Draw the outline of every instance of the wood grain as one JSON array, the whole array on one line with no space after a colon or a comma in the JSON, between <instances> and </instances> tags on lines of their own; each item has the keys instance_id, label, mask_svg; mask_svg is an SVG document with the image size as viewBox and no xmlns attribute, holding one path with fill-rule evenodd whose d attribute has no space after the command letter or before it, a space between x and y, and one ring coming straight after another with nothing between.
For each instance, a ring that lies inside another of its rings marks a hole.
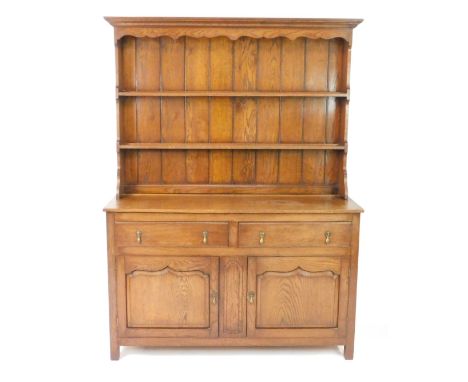
<instances>
[{"instance_id":1,"label":"wood grain","mask_svg":"<svg viewBox=\"0 0 468 382\"><path fill-rule=\"evenodd\" d=\"M161 183L161 150L143 150L138 152L138 172L137 183L142 185L149 184L157 184Z\"/></svg>"},{"instance_id":2,"label":"wood grain","mask_svg":"<svg viewBox=\"0 0 468 382\"><path fill-rule=\"evenodd\" d=\"M233 82L234 90L254 90L256 87L258 51L258 47L257 40L246 38L242 38L234 42L233 63L234 67L233 74ZM256 138L257 104L256 98L234 98L233 142L255 142ZM255 151L246 151L233 151L233 182L238 184L253 183L255 178Z\"/></svg>"},{"instance_id":3,"label":"wood grain","mask_svg":"<svg viewBox=\"0 0 468 382\"><path fill-rule=\"evenodd\" d=\"M282 143L204 143L126 143L118 145L120 149L140 149L144 150L161 149L178 149L201 150L209 149L214 150L284 150L344 150L346 145L334 144L328 144L322 143L318 144L310 143L294 143L292 144Z\"/></svg>"},{"instance_id":4,"label":"wood grain","mask_svg":"<svg viewBox=\"0 0 468 382\"><path fill-rule=\"evenodd\" d=\"M303 90L304 86L304 69L305 39L299 39L292 41L283 38L282 43L281 68L281 86L282 90ZM303 108L303 99L283 99L281 102L280 133L280 141L284 143L295 143L302 142L303 126L302 110ZM279 163L279 183L284 184L297 184L302 182L302 151L290 152L280 152Z\"/></svg>"},{"instance_id":5,"label":"wood grain","mask_svg":"<svg viewBox=\"0 0 468 382\"><path fill-rule=\"evenodd\" d=\"M244 337L246 334L246 322L245 318L246 306L247 272L247 257L225 257L220 260L220 289L221 293L220 300L220 337Z\"/></svg>"},{"instance_id":6,"label":"wood grain","mask_svg":"<svg viewBox=\"0 0 468 382\"><path fill-rule=\"evenodd\" d=\"M115 228L115 240L117 246L152 246L157 245L163 247L224 247L228 246L228 224L219 222L215 223L211 222L183 222L175 223L159 222L157 223L125 223L117 224ZM203 232L207 231L207 240L205 244L203 241ZM141 232L140 242L137 241L136 231Z\"/></svg>"},{"instance_id":7,"label":"wood grain","mask_svg":"<svg viewBox=\"0 0 468 382\"><path fill-rule=\"evenodd\" d=\"M305 89L309 91L323 91L328 89L328 78L329 50L330 42L326 40L307 40L306 43L305 69L306 73L305 78ZM304 142L313 143L326 143L327 103L329 99L308 98L304 100L304 130L303 134ZM303 151L303 180L305 184L323 184L325 175L325 151L310 152Z\"/></svg>"},{"instance_id":8,"label":"wood grain","mask_svg":"<svg viewBox=\"0 0 468 382\"><path fill-rule=\"evenodd\" d=\"M280 77L281 71L281 39L271 40L262 39L258 41L258 60L257 89L263 91L280 89L281 85ZM277 143L279 139L280 113L280 98L267 99L259 98L257 106L257 142L266 143ZM277 183L278 177L278 151L256 152L256 182L260 184L273 184Z\"/></svg>"},{"instance_id":9,"label":"wood grain","mask_svg":"<svg viewBox=\"0 0 468 382\"><path fill-rule=\"evenodd\" d=\"M282 91L278 90L268 91L252 91L238 90L234 91L228 90L186 90L184 91L119 91L118 95L122 97L245 97L274 98L280 97L285 98L325 98L329 97L344 98L348 98L348 92L312 91ZM263 42L268 40L259 40ZM273 40L274 44L277 41Z\"/></svg>"},{"instance_id":10,"label":"wood grain","mask_svg":"<svg viewBox=\"0 0 468 382\"><path fill-rule=\"evenodd\" d=\"M209 85L209 39L200 39L186 38L185 61L185 85L187 90L198 90L207 89ZM208 98L186 98L186 142L208 142L209 136L209 102ZM187 183L208 183L209 177L209 154L207 150L199 151L187 150L186 155Z\"/></svg>"},{"instance_id":11,"label":"wood grain","mask_svg":"<svg viewBox=\"0 0 468 382\"><path fill-rule=\"evenodd\" d=\"M135 56L136 45L135 38L131 37L127 37L120 42L120 66L119 85L122 89L129 90L135 90ZM135 99L127 99L119 102L119 114L120 140L123 142L135 142L137 139L137 127L136 104ZM138 161L138 153L126 153L120 155L121 166L120 173L121 190L124 185L137 183Z\"/></svg>"},{"instance_id":12,"label":"wood grain","mask_svg":"<svg viewBox=\"0 0 468 382\"><path fill-rule=\"evenodd\" d=\"M128 257L120 256L118 260L117 281L117 295L122 297L118 299L119 333L120 337L144 337L149 336L160 337L209 337L218 335L218 303L211 300L212 292L218 293L218 283L219 261L214 257L188 257L134 256ZM129 322L137 325L134 327L129 326ZM198 300L197 304L193 304L193 299ZM127 306L128 297L131 303ZM170 311L170 316L164 313ZM164 304L162 308L159 304Z\"/></svg>"},{"instance_id":13,"label":"wood grain","mask_svg":"<svg viewBox=\"0 0 468 382\"><path fill-rule=\"evenodd\" d=\"M233 54L232 56L233 45L231 41L224 37L221 37L210 40L210 89L215 90L232 90L233 82ZM218 99L211 99L210 106L210 142L232 142L233 136L233 110L231 98L220 98ZM216 184L231 183L232 179L232 151L220 151L210 152L210 170L209 179L210 183Z\"/></svg>"},{"instance_id":14,"label":"wood grain","mask_svg":"<svg viewBox=\"0 0 468 382\"><path fill-rule=\"evenodd\" d=\"M123 159L121 155L120 149L117 147L120 143L121 137L121 132L122 128L120 118L121 120L121 113L120 102L117 96L115 101L116 109L116 140L117 148L116 152L117 160L117 165L116 194L116 198L119 198L122 192L123 185L122 178ZM120 41L119 43L115 43L114 54L115 67L116 93L117 93L120 87L121 66L121 62L122 42ZM111 359L113 359L112 356L111 354Z\"/></svg>"},{"instance_id":15,"label":"wood grain","mask_svg":"<svg viewBox=\"0 0 468 382\"><path fill-rule=\"evenodd\" d=\"M341 102L342 106L341 125L341 136L346 148L344 152L341 166L340 177L338 184L339 193L344 199L348 198L347 173L347 147L348 125L349 103L349 96L345 102ZM351 54L351 48L349 44L344 46L344 56L343 61L344 63L342 68L343 74L343 86L346 86L347 91L349 94L350 84Z\"/></svg>"},{"instance_id":16,"label":"wood grain","mask_svg":"<svg viewBox=\"0 0 468 382\"><path fill-rule=\"evenodd\" d=\"M350 247L299 247L287 249L287 251L282 247L257 248L243 247L229 247L223 248L221 252L219 247L183 247L183 254L180 247L130 246L118 247L119 254L131 256L161 256L176 257L181 255L194 257L205 256L210 256L222 258L236 256L257 256L261 257L270 256L282 257L299 256L315 257L328 256L350 256Z\"/></svg>"},{"instance_id":17,"label":"wood grain","mask_svg":"<svg viewBox=\"0 0 468 382\"><path fill-rule=\"evenodd\" d=\"M342 88L343 84L343 43L337 40L330 41L329 52L328 78L327 85L329 90L334 90ZM342 119L341 115L343 110L343 104L336 101L335 99L329 98L327 101L327 114L326 137L326 142L336 142L343 141L342 130ZM326 152L325 157L325 184L337 183L342 173L343 154L337 155L332 153Z\"/></svg>"},{"instance_id":18,"label":"wood grain","mask_svg":"<svg viewBox=\"0 0 468 382\"><path fill-rule=\"evenodd\" d=\"M324 18L244 18L226 17L222 18L214 17L104 17L113 27L143 27L152 28L164 26L181 27L196 27L199 29L204 29L215 26L228 26L232 28L239 28L241 34L247 27L263 27L276 28L281 31L281 28L288 27L317 28L319 27L324 29L343 28L353 29L363 21L362 19Z\"/></svg>"},{"instance_id":19,"label":"wood grain","mask_svg":"<svg viewBox=\"0 0 468 382\"><path fill-rule=\"evenodd\" d=\"M209 275L199 271L178 271L167 267L158 271L135 271L127 275L127 323L129 328L142 327L165 328L208 328L210 323L209 316Z\"/></svg>"},{"instance_id":20,"label":"wood grain","mask_svg":"<svg viewBox=\"0 0 468 382\"><path fill-rule=\"evenodd\" d=\"M299 222L303 221L308 222L352 222L354 213L350 213L338 212L338 210L330 210L326 213L322 212L297 214L294 210L287 211L282 209L277 213L260 212L256 209L247 212L216 213L214 212L215 205L210 209L203 209L204 212L196 211L184 212L182 209L177 212L172 212L168 209L163 213L148 211L144 214L136 212L128 212L122 211L115 215L115 222L152 222L163 221L167 222L178 221L185 221L190 218L193 221L206 221L206 212L210 214L210 221L225 221L229 220L230 242L230 246L237 247L238 237L238 230L233 230L231 226L236 226L241 222L291 222L295 221ZM171 197L184 198L190 195L159 195L163 197ZM284 203L284 198L290 199L294 202L295 196L280 196ZM225 198L227 195L215 195L210 197L216 200L218 197ZM265 195L265 198L271 198L271 195ZM315 199L323 199L316 197L309 197ZM249 198L255 198L255 196L249 196Z\"/></svg>"},{"instance_id":21,"label":"wood grain","mask_svg":"<svg viewBox=\"0 0 468 382\"><path fill-rule=\"evenodd\" d=\"M128 212L195 213L221 214L230 213L284 213L305 214L310 213L314 214L323 213L327 214L358 213L364 212L362 208L350 199L345 200L339 197L304 195L264 195L260 197L256 195L209 195L209 198L205 195L169 194L165 195L126 195L121 198L112 200L106 207L104 211L117 212Z\"/></svg>"},{"instance_id":22,"label":"wood grain","mask_svg":"<svg viewBox=\"0 0 468 382\"><path fill-rule=\"evenodd\" d=\"M286 39L263 39L241 38L234 42L222 37L212 39L187 37L175 41L166 37L137 39L130 37L122 40L123 47L122 54L124 85L135 90L121 91L120 108L121 142L118 150L137 150L137 154L125 153L121 155L122 193L203 192L209 189L219 192L234 192L236 185L244 187L242 192L256 192L255 185L295 186L303 192L322 193L329 189L331 194L345 195L346 157L346 121L347 101L329 95L347 96L347 51L343 42L334 40ZM270 188L263 187L261 192L272 192ZM210 185L223 185L219 188L206 188ZM344 152L334 153L329 150L339 150Z\"/></svg>"},{"instance_id":23,"label":"wood grain","mask_svg":"<svg viewBox=\"0 0 468 382\"><path fill-rule=\"evenodd\" d=\"M261 38L272 38L285 37L292 40L301 37L316 39L343 38L351 44L352 40L352 29L358 25L362 20L358 19L267 19L253 18L249 19L229 18L159 18L137 17L132 18L112 17L106 17L107 21L115 27L115 39L118 40L127 35L138 37L150 37L169 36L175 39L186 36L199 38L204 37L212 38L226 36L233 41L242 37Z\"/></svg>"},{"instance_id":24,"label":"wood grain","mask_svg":"<svg viewBox=\"0 0 468 382\"><path fill-rule=\"evenodd\" d=\"M321 185L303 185L287 184L281 185L275 184L271 185L251 184L210 184L206 185L202 184L174 184L152 185L138 185L130 184L123 187L121 197L134 194L192 194L234 194L239 195L250 194L254 194L299 195L332 196L337 194L338 187L337 184Z\"/></svg>"},{"instance_id":25,"label":"wood grain","mask_svg":"<svg viewBox=\"0 0 468 382\"><path fill-rule=\"evenodd\" d=\"M346 333L346 325L348 293L348 272L349 264L346 258L334 257L317 257L313 258L301 257L249 257L248 264L248 290L255 292L255 302L247 304L248 315L248 336L264 338L329 337L340 337ZM270 304L264 304L259 301L265 297L270 300ZM271 277L271 282L263 285L267 275ZM259 326L258 314L266 327ZM271 303L274 293L279 300ZM329 295L327 299L319 302L325 295ZM308 299L312 293L316 298ZM320 287L320 295L316 289ZM281 306L275 305L281 302Z\"/></svg>"},{"instance_id":26,"label":"wood grain","mask_svg":"<svg viewBox=\"0 0 468 382\"><path fill-rule=\"evenodd\" d=\"M150 90L160 90L160 46L159 39L152 39L144 38L136 40L136 89L145 91ZM138 97L136 101L136 138L137 142L161 142L161 103L159 98ZM156 184L161 182L161 151L152 151L150 152L138 152L137 163L138 161L137 180L137 184Z\"/></svg>"},{"instance_id":27,"label":"wood grain","mask_svg":"<svg viewBox=\"0 0 468 382\"><path fill-rule=\"evenodd\" d=\"M256 328L294 328L335 327L337 323L339 282L338 276L331 271L309 272L299 267L292 271L286 272L266 272L257 276L257 305Z\"/></svg>"},{"instance_id":28,"label":"wood grain","mask_svg":"<svg viewBox=\"0 0 468 382\"><path fill-rule=\"evenodd\" d=\"M347 327L347 338L344 353L345 359L352 360L354 356L354 345L355 327L356 311L357 289L358 256L359 250L359 241L360 219L360 215L354 215L353 218L352 247L350 267L349 290L348 309L348 319L346 323Z\"/></svg>"},{"instance_id":29,"label":"wood grain","mask_svg":"<svg viewBox=\"0 0 468 382\"><path fill-rule=\"evenodd\" d=\"M161 85L162 89L173 90L179 90L184 89L185 75L184 77L185 67L185 39L175 40L163 36L161 39ZM169 99L161 98L161 133L163 142L185 142L185 103L183 98L173 98ZM186 168L185 164L186 154L184 150L165 152L162 153L162 182L177 184L186 182Z\"/></svg>"},{"instance_id":30,"label":"wood grain","mask_svg":"<svg viewBox=\"0 0 468 382\"><path fill-rule=\"evenodd\" d=\"M313 247L317 246L326 247L349 247L351 238L351 224L347 223L270 223L239 223L239 247L282 247L286 248L303 247ZM264 243L259 243L259 233L264 232ZM328 244L325 240L325 233L330 231L331 235Z\"/></svg>"},{"instance_id":31,"label":"wood grain","mask_svg":"<svg viewBox=\"0 0 468 382\"><path fill-rule=\"evenodd\" d=\"M118 340L117 313L117 293L116 266L114 240L114 230L115 214L107 213L106 216L107 238L107 249L108 257L107 255L108 269L108 284L109 306L109 322L110 344L110 356L112 360L118 360L120 356L120 348Z\"/></svg>"},{"instance_id":32,"label":"wood grain","mask_svg":"<svg viewBox=\"0 0 468 382\"><path fill-rule=\"evenodd\" d=\"M136 91L135 82L135 67L136 45L136 39L133 37L127 37L122 39L120 43L119 74L119 85L121 90L128 91Z\"/></svg>"}]
</instances>

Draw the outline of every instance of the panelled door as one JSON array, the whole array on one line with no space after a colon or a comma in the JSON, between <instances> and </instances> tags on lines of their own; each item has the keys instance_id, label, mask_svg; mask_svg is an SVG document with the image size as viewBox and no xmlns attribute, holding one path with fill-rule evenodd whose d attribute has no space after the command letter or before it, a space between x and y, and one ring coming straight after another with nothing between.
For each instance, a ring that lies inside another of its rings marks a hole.
<instances>
[{"instance_id":1,"label":"panelled door","mask_svg":"<svg viewBox=\"0 0 468 382\"><path fill-rule=\"evenodd\" d=\"M218 279L219 259L215 257L177 257L135 256L118 256L117 283L119 331L122 337L212 337L218 335Z\"/></svg>"},{"instance_id":2,"label":"panelled door","mask_svg":"<svg viewBox=\"0 0 468 382\"><path fill-rule=\"evenodd\" d=\"M347 257L248 257L247 322L247 336L252 337L338 337L344 335L347 310L348 282L348 269L349 261Z\"/></svg>"}]
</instances>

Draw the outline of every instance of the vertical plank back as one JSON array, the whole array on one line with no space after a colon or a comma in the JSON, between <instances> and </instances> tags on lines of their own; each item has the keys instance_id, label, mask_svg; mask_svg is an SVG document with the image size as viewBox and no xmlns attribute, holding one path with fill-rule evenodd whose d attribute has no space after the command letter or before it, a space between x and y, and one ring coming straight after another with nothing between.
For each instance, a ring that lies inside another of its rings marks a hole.
<instances>
[{"instance_id":1,"label":"vertical plank back","mask_svg":"<svg viewBox=\"0 0 468 382\"><path fill-rule=\"evenodd\" d=\"M141 38L136 40L136 59L135 78L136 82L135 86L136 90L150 91L160 90L160 39ZM136 99L136 128L137 142L160 142L161 138L161 103L159 98L155 97L140 97ZM138 176L137 180L138 184L149 184L160 183L161 179L161 151L139 151L137 156L138 168L137 172Z\"/></svg>"},{"instance_id":2,"label":"vertical plank back","mask_svg":"<svg viewBox=\"0 0 468 382\"><path fill-rule=\"evenodd\" d=\"M232 90L233 84L233 42L224 36L211 39L210 47L210 90ZM216 143L225 142L232 142L233 134L233 108L231 98L212 98L210 104L210 142ZM232 152L228 150L210 151L210 163L209 180L211 184L230 184L232 181Z\"/></svg>"},{"instance_id":3,"label":"vertical plank back","mask_svg":"<svg viewBox=\"0 0 468 382\"><path fill-rule=\"evenodd\" d=\"M256 90L258 45L257 40L245 37L242 37L234 42L234 56L233 61L234 67L233 82L234 90ZM257 105L257 101L255 98L243 97L236 97L234 100L234 109L233 142L256 142ZM233 154L233 182L241 184L254 182L255 168L255 152L251 150L236 150Z\"/></svg>"},{"instance_id":4,"label":"vertical plank back","mask_svg":"<svg viewBox=\"0 0 468 382\"><path fill-rule=\"evenodd\" d=\"M306 40L305 65L305 90L316 91L328 91L328 86L329 40ZM327 98L310 98L304 100L304 143L326 143L327 114ZM325 169L325 151L318 150L316 151L304 151L303 156L303 181L307 184L316 185L324 183Z\"/></svg>"},{"instance_id":5,"label":"vertical plank back","mask_svg":"<svg viewBox=\"0 0 468 382\"><path fill-rule=\"evenodd\" d=\"M282 44L280 39L260 39L258 42L258 59L257 82L257 90L264 91L271 91L279 89L281 84L280 78L281 68L281 48ZM257 142L262 143L279 143L280 109L280 98L259 98L257 105ZM278 152L274 150L258 151L256 155L256 182L259 184L275 184L278 180Z\"/></svg>"},{"instance_id":6,"label":"vertical plank back","mask_svg":"<svg viewBox=\"0 0 468 382\"><path fill-rule=\"evenodd\" d=\"M283 38L282 43L281 68L281 90L288 91L303 90L305 81L304 76L305 39L301 38L294 40ZM297 143L302 142L303 128L303 98L285 98L281 100L280 125L280 142L285 143ZM302 183L302 152L298 150L289 150L280 153L279 164L279 184L298 184Z\"/></svg>"},{"instance_id":7,"label":"vertical plank back","mask_svg":"<svg viewBox=\"0 0 468 382\"><path fill-rule=\"evenodd\" d=\"M346 92L349 86L348 60L349 46L343 39L273 38L258 38L242 37L234 41L224 37L205 38L189 37L172 38L163 36L155 38L123 37L119 43L119 86L121 91L153 92L164 91L256 91L260 92L327 91ZM207 95L201 97L143 96L119 98L120 143L194 143L335 144L346 145L346 124L347 100L331 97L253 97L249 96L211 97ZM176 185L183 185L186 192L202 192L209 187L223 186L218 192L236 192L236 187L249 185L270 186L265 192L274 192L274 186L283 187L284 191L315 188L318 192L346 194L346 152L342 150L323 150L179 149L141 149L121 151L121 187L131 186L140 192L178 192Z\"/></svg>"},{"instance_id":8,"label":"vertical plank back","mask_svg":"<svg viewBox=\"0 0 468 382\"><path fill-rule=\"evenodd\" d=\"M121 89L130 90L135 90L135 70L136 48L136 39L133 37L126 37L121 40L120 45L119 85ZM120 142L137 142L136 100L131 97L120 102L119 108L120 114L119 118L120 134ZM137 184L137 152L126 152L121 155L122 168L120 172L121 176L121 184L126 185L132 185Z\"/></svg>"},{"instance_id":9,"label":"vertical plank back","mask_svg":"<svg viewBox=\"0 0 468 382\"><path fill-rule=\"evenodd\" d=\"M186 90L206 90L209 86L209 53L210 41L205 38L200 39L190 38L186 38L185 61L185 82ZM186 98L186 142L208 142L209 130L209 102L208 98L200 98ZM186 158L187 184L198 183L204 184L208 183L209 177L209 155L207 150L188 150L186 154Z\"/></svg>"},{"instance_id":10,"label":"vertical plank back","mask_svg":"<svg viewBox=\"0 0 468 382\"><path fill-rule=\"evenodd\" d=\"M185 86L185 38L181 38L176 40L168 37L161 37L161 86L162 90L184 90ZM185 142L185 100L183 97L161 98L161 130L162 142ZM162 152L162 182L169 184L182 184L186 182L186 164L185 166L186 153L182 150L174 150Z\"/></svg>"}]
</instances>

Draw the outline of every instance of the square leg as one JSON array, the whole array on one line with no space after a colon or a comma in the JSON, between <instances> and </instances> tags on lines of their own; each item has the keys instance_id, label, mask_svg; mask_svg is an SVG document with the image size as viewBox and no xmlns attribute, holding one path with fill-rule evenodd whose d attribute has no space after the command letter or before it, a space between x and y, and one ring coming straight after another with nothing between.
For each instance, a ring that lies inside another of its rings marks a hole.
<instances>
[{"instance_id":1,"label":"square leg","mask_svg":"<svg viewBox=\"0 0 468 382\"><path fill-rule=\"evenodd\" d=\"M110 353L110 359L113 360L119 360L120 356L120 347L116 341L111 340Z\"/></svg>"},{"instance_id":2,"label":"square leg","mask_svg":"<svg viewBox=\"0 0 468 382\"><path fill-rule=\"evenodd\" d=\"M353 360L354 352L354 342L353 342L346 344L344 347L344 356L345 360Z\"/></svg>"}]
</instances>

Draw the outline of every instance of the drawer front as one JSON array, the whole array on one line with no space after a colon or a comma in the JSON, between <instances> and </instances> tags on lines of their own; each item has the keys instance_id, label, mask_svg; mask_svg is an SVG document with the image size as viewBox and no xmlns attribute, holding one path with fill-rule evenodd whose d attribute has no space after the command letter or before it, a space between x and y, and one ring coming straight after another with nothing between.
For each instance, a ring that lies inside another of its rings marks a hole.
<instances>
[{"instance_id":1,"label":"drawer front","mask_svg":"<svg viewBox=\"0 0 468 382\"><path fill-rule=\"evenodd\" d=\"M239 247L349 247L351 239L351 223L347 222L305 222L255 223L239 223Z\"/></svg>"},{"instance_id":2,"label":"drawer front","mask_svg":"<svg viewBox=\"0 0 468 382\"><path fill-rule=\"evenodd\" d=\"M117 223L115 230L117 246L147 246L170 247L224 247L228 246L228 223L220 222L159 222L155 223Z\"/></svg>"}]
</instances>

